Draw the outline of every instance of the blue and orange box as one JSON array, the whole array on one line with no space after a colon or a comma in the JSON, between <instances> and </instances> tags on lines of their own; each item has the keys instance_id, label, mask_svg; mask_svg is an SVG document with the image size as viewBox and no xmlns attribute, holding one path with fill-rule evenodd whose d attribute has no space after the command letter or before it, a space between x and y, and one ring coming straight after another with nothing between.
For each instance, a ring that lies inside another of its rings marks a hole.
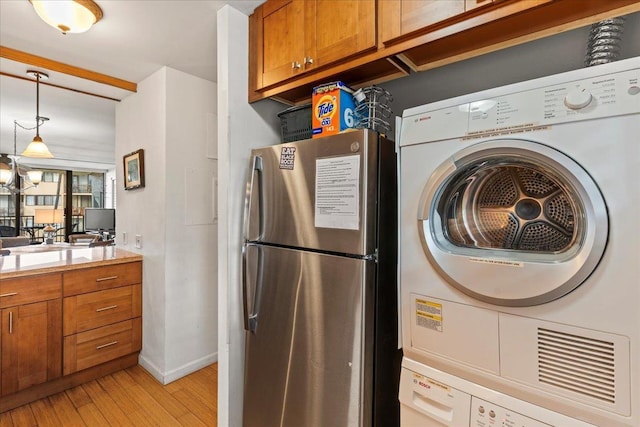
<instances>
[{"instance_id":1,"label":"blue and orange box","mask_svg":"<svg viewBox=\"0 0 640 427\"><path fill-rule=\"evenodd\" d=\"M337 134L354 127L356 119L355 114L355 103L353 97L353 90L346 85L342 81L337 81L314 87L312 97L312 138L317 138Z\"/></svg>"}]
</instances>

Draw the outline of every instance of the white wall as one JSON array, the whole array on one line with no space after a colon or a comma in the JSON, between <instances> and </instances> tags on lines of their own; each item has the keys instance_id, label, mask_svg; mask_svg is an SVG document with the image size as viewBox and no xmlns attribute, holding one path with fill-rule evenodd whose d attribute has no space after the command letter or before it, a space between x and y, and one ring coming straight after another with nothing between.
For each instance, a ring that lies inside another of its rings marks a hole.
<instances>
[{"instance_id":1,"label":"white wall","mask_svg":"<svg viewBox=\"0 0 640 427\"><path fill-rule=\"evenodd\" d=\"M165 67L138 84L138 92L124 99L116 108L116 159L139 148L144 148L145 188L125 191L122 185L117 185L117 246L143 254L143 346L139 362L160 381L167 383L217 360L217 276L216 229L213 222L212 199L216 161L205 156L207 114L216 113L216 87L214 83ZM135 248L136 234L142 235L142 249ZM122 165L117 162L116 176L123 176ZM127 243L124 242L123 233L127 233Z\"/></svg>"},{"instance_id":2,"label":"white wall","mask_svg":"<svg viewBox=\"0 0 640 427\"><path fill-rule=\"evenodd\" d=\"M251 147L274 144L279 141L277 113L285 108L269 100L249 105L247 101L247 80L248 35L247 17L227 5L218 15L218 69L219 153L220 205L226 207L221 211L219 233L220 243L219 343L218 426L241 427L243 375L243 332L240 292L240 253L242 209L244 182ZM394 95L393 110L399 116L405 108L480 90L583 67L583 62L588 28L583 28L482 56L458 63L406 77L382 85ZM639 14L634 14L627 19L623 49L623 57L640 56L640 31Z\"/></svg>"},{"instance_id":3,"label":"white wall","mask_svg":"<svg viewBox=\"0 0 640 427\"><path fill-rule=\"evenodd\" d=\"M165 166L166 151L165 147L166 135L166 69L163 68L138 84L138 91L124 99L116 106L116 131L115 154L117 160L126 154L141 148L144 149L145 171L145 187L141 189L125 191L122 184L117 185L116 198L118 202L116 213L117 232L116 241L117 246L140 253L144 256L143 267L143 346L140 359L154 375L166 371L166 331L165 250L165 233L166 215L164 207L166 196ZM134 234L140 234L144 240L142 250L134 247ZM123 168L121 162L116 162L116 175L123 177ZM128 233L127 244L124 243L123 233Z\"/></svg>"},{"instance_id":4,"label":"white wall","mask_svg":"<svg viewBox=\"0 0 640 427\"><path fill-rule=\"evenodd\" d=\"M166 329L166 367L165 372L168 382L217 361L217 228L214 224L213 203L213 182L216 172L217 161L206 157L207 115L216 112L216 84L172 69L167 69L167 128L165 173L166 181L166 216L165 235L166 259L165 276L167 320Z\"/></svg>"},{"instance_id":5,"label":"white wall","mask_svg":"<svg viewBox=\"0 0 640 427\"><path fill-rule=\"evenodd\" d=\"M230 6L226 6L218 12L218 114L219 202L220 206L219 223L219 319L218 426L241 426L243 376L244 332L242 324L240 281L241 222L244 197L244 184L251 148L278 143L280 139L277 113L287 107L269 100L249 105L248 100L248 17Z\"/></svg>"}]
</instances>

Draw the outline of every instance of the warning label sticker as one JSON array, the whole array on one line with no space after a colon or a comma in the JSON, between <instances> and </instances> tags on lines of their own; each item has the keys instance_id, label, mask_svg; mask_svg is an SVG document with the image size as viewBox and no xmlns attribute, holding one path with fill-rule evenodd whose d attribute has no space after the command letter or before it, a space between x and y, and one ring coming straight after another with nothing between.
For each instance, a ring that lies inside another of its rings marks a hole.
<instances>
[{"instance_id":1,"label":"warning label sticker","mask_svg":"<svg viewBox=\"0 0 640 427\"><path fill-rule=\"evenodd\" d=\"M524 263L515 261L503 260L492 259L480 258L469 258L469 261L479 263L505 266L512 267L520 267L520 268L524 267Z\"/></svg>"},{"instance_id":2,"label":"warning label sticker","mask_svg":"<svg viewBox=\"0 0 640 427\"><path fill-rule=\"evenodd\" d=\"M416 325L437 331L442 333L442 305L437 303L421 299L415 299L416 309Z\"/></svg>"}]
</instances>

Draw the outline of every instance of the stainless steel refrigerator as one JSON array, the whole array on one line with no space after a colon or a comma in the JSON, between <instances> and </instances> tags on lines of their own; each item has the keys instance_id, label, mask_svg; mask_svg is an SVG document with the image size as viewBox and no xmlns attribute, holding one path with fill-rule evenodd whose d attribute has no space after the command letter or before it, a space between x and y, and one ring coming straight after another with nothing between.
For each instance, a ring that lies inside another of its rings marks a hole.
<instances>
[{"instance_id":1,"label":"stainless steel refrigerator","mask_svg":"<svg viewBox=\"0 0 640 427\"><path fill-rule=\"evenodd\" d=\"M243 425L247 427L326 427L359 426L393 427L399 424L398 389L401 355L397 347L397 301L396 278L397 241L396 162L394 144L371 131L359 130L333 136L266 147L252 150L247 181L244 216L244 242L242 255L244 319L246 332Z\"/></svg>"}]
</instances>

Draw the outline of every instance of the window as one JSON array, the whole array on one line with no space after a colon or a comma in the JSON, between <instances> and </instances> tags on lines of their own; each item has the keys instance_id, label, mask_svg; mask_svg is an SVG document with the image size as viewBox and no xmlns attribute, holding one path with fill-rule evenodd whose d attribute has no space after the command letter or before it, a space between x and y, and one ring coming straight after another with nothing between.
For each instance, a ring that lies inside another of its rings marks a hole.
<instances>
[{"instance_id":1,"label":"window","mask_svg":"<svg viewBox=\"0 0 640 427\"><path fill-rule=\"evenodd\" d=\"M45 171L44 173L43 171L42 181L45 182L58 182L59 180L60 174L59 172L49 171Z\"/></svg>"}]
</instances>

